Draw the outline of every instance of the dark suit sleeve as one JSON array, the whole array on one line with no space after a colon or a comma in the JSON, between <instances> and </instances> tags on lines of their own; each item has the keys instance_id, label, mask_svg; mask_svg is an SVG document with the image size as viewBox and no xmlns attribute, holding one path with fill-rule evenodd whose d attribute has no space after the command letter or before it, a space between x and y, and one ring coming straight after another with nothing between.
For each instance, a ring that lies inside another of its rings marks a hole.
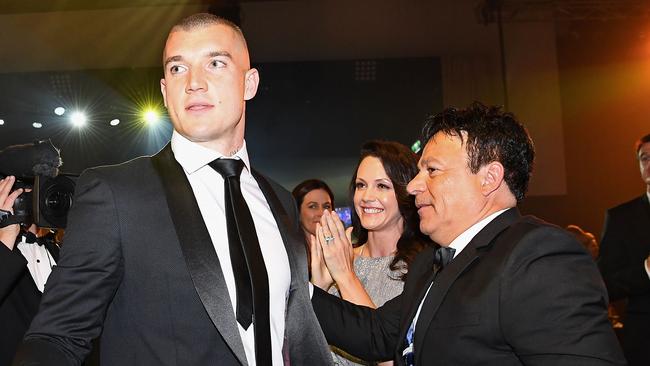
<instances>
[{"instance_id":1,"label":"dark suit sleeve","mask_svg":"<svg viewBox=\"0 0 650 366\"><path fill-rule=\"evenodd\" d=\"M625 364L619 346L607 318L607 306L606 291L594 262L577 241L559 228L542 227L528 232L513 250L504 268L500 292L500 324L505 338L525 365L549 365L560 366Z\"/></svg>"},{"instance_id":2,"label":"dark suit sleeve","mask_svg":"<svg viewBox=\"0 0 650 366\"><path fill-rule=\"evenodd\" d=\"M1 305L17 283L21 276L27 269L27 262L17 249L11 250L2 243L0 241L0 305Z\"/></svg>"},{"instance_id":3,"label":"dark suit sleeve","mask_svg":"<svg viewBox=\"0 0 650 366\"><path fill-rule=\"evenodd\" d=\"M77 182L73 208L69 214L69 224L64 238L60 260L54 268L46 285L39 312L33 321L13 365L79 365L91 350L91 340L99 336L107 308L122 278L123 266L118 223L120 219L115 207L114 194L110 187L97 171L91 170L84 173Z\"/></svg>"},{"instance_id":4,"label":"dark suit sleeve","mask_svg":"<svg viewBox=\"0 0 650 366\"><path fill-rule=\"evenodd\" d=\"M641 246L641 243L631 243L629 237L629 226L625 217L620 213L608 211L606 215L602 240L601 243L598 265L608 290L610 300L614 301L631 296L650 292L650 280L642 262L646 258L640 257L635 261L629 258L635 256L627 251L636 246ZM633 217L627 219L634 220L638 218Z\"/></svg>"},{"instance_id":5,"label":"dark suit sleeve","mask_svg":"<svg viewBox=\"0 0 650 366\"><path fill-rule=\"evenodd\" d=\"M353 304L330 294L314 286L312 302L316 315L329 344L333 345L359 358L370 361L380 361L393 359L398 337L400 323L401 295L385 303L382 307L375 309Z\"/></svg>"}]
</instances>

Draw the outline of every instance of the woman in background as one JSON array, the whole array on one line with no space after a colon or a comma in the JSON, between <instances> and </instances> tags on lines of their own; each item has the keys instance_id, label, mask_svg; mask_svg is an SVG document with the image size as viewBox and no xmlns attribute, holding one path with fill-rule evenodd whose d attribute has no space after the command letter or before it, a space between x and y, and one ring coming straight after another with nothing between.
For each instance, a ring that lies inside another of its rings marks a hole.
<instances>
[{"instance_id":1,"label":"woman in background","mask_svg":"<svg viewBox=\"0 0 650 366\"><path fill-rule=\"evenodd\" d=\"M326 210L316 228L316 234L310 237L312 269L312 282L316 285L354 303L375 308L382 305L402 292L409 265L417 253L432 243L419 230L419 219L413 197L408 194L406 186L417 173L417 156L407 147L396 142L380 141L370 141L363 145L360 159L350 184L350 194L354 205L352 230L345 231L337 215ZM334 348L333 354L336 365L346 365L369 364ZM353 250L350 239L352 233L358 240L358 244Z\"/></svg>"},{"instance_id":2,"label":"woman in background","mask_svg":"<svg viewBox=\"0 0 650 366\"><path fill-rule=\"evenodd\" d=\"M333 210L334 206L334 196L331 190L326 183L321 180L315 179L310 179L302 182L293 189L292 194L297 204L300 215L300 219L301 227L305 236L306 242L308 244L310 235L315 235L316 231L316 224L319 223L325 209L326 210ZM309 245L307 244L308 259L310 258L309 253Z\"/></svg>"}]
</instances>

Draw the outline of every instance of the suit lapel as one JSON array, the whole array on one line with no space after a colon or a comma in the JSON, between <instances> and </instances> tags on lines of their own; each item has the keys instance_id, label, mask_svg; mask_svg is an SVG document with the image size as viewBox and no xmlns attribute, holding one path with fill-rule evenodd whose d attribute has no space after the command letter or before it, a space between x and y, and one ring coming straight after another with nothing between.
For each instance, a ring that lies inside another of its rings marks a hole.
<instances>
[{"instance_id":1,"label":"suit lapel","mask_svg":"<svg viewBox=\"0 0 650 366\"><path fill-rule=\"evenodd\" d=\"M291 244L296 241L291 238L292 231L290 231L292 227L291 221L284 207L277 196L273 188L266 178L256 171L252 170L252 174L265 197L267 202L269 205L281 235L289 260L291 276L291 283L290 290L296 288L299 272L297 268L297 265L299 258L294 257L301 252L294 249ZM304 261L306 264L306 258L302 258Z\"/></svg>"},{"instance_id":2,"label":"suit lapel","mask_svg":"<svg viewBox=\"0 0 650 366\"><path fill-rule=\"evenodd\" d=\"M416 354L415 359L416 365L423 346L424 338L432 320L433 319L450 288L457 279L471 264L478 260L486 252L481 249L492 244L497 236L521 216L519 212L515 207L506 211L497 217L480 231L456 257L452 261L448 266L437 275L434 283L426 297L416 325L414 345ZM416 308L421 302L416 302Z\"/></svg>"},{"instance_id":3,"label":"suit lapel","mask_svg":"<svg viewBox=\"0 0 650 366\"><path fill-rule=\"evenodd\" d=\"M189 182L181 166L175 159L169 143L164 149L152 158L152 163L162 182L170 213L187 267L199 297L208 315L226 343L243 365L247 365L245 353L239 332L228 291L220 264L213 245Z\"/></svg>"},{"instance_id":4,"label":"suit lapel","mask_svg":"<svg viewBox=\"0 0 650 366\"><path fill-rule=\"evenodd\" d=\"M405 345L406 335L411 324L415 316L419 306L427 292L429 286L433 280L436 272L434 268L434 258L435 248L424 252L419 253L418 256L428 256L424 261L424 272L421 274L413 273L409 267L410 275L418 279L414 287L414 297L408 297L414 300L407 302L405 307L407 312L405 317L402 317L401 332L398 338L404 343L401 343L399 345L397 350L400 356ZM413 307L413 304L417 304L418 306Z\"/></svg>"}]
</instances>

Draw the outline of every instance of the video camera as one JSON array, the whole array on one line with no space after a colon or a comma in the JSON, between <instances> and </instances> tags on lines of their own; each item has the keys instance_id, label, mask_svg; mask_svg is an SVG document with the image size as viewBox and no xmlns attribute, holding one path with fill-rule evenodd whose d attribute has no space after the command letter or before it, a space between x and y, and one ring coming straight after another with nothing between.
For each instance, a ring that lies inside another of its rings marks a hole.
<instances>
[{"instance_id":1,"label":"video camera","mask_svg":"<svg viewBox=\"0 0 650 366\"><path fill-rule=\"evenodd\" d=\"M35 224L39 227L57 229L66 227L67 221L67 215L73 203L73 197L77 176L69 174L59 174L59 168L62 164L58 149L48 140L28 144L12 145L0 151L0 179L11 175L16 177L13 190L21 188L27 190L15 200L13 207L13 215L0 218L0 227L8 223L19 223L23 225Z\"/></svg>"}]
</instances>

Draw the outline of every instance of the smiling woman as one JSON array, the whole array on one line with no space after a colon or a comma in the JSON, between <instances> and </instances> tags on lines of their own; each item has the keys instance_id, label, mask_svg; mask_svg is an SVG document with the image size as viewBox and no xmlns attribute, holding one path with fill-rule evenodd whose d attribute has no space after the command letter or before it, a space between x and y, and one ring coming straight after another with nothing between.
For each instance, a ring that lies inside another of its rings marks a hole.
<instances>
[{"instance_id":1,"label":"smiling woman","mask_svg":"<svg viewBox=\"0 0 650 366\"><path fill-rule=\"evenodd\" d=\"M399 143L387 141L371 141L363 144L360 159L350 184L350 193L354 206L352 217L354 236L358 238L358 245L353 251L349 240L343 232L343 227L337 215L326 211L322 216L316 231L321 248L316 246L316 239L312 243L312 278L315 285L327 289L332 283L323 270L324 264L335 282L329 291L353 303L373 307L379 306L401 293L409 265L417 253L429 245L430 241L418 232L419 221L413 197L406 190L407 183L417 174L417 156L407 147ZM333 349L333 356L336 365L354 365L365 363L338 349Z\"/></svg>"}]
</instances>

